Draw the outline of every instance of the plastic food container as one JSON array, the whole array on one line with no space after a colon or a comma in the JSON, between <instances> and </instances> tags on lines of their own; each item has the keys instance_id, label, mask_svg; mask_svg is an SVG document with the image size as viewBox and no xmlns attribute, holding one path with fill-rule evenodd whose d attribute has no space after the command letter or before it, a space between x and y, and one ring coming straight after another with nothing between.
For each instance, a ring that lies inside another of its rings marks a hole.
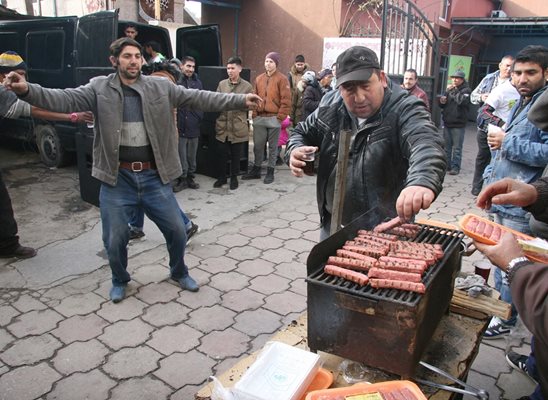
<instances>
[{"instance_id":1,"label":"plastic food container","mask_svg":"<svg viewBox=\"0 0 548 400\"><path fill-rule=\"evenodd\" d=\"M300 400L305 400L307 394L313 391L322 389L326 389L330 387L333 382L333 374L329 371L323 368L319 368L319 369L315 376L303 395L301 396Z\"/></svg>"},{"instance_id":2,"label":"plastic food container","mask_svg":"<svg viewBox=\"0 0 548 400\"><path fill-rule=\"evenodd\" d=\"M311 392L306 396L306 400L383 400L386 398L402 398L408 400L426 400L425 396L417 386L413 382L402 380L400 381L390 381L373 384L361 383L349 387L320 390Z\"/></svg>"}]
</instances>

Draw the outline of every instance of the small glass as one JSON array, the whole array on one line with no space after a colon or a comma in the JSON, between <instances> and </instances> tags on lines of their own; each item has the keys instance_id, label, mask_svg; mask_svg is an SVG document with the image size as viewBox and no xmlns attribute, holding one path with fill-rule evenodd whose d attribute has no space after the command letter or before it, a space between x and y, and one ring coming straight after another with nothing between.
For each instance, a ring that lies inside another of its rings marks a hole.
<instances>
[{"instance_id":1,"label":"small glass","mask_svg":"<svg viewBox=\"0 0 548 400\"><path fill-rule=\"evenodd\" d=\"M474 262L475 271L475 275L479 275L483 278L484 278L486 284L487 284L491 269L492 265L487 261L479 261L475 263Z\"/></svg>"},{"instance_id":2,"label":"small glass","mask_svg":"<svg viewBox=\"0 0 548 400\"><path fill-rule=\"evenodd\" d=\"M304 174L308 175L309 176L314 176L314 168L316 151L311 151L313 152L308 152L303 154L302 159L306 164L303 169Z\"/></svg>"}]
</instances>

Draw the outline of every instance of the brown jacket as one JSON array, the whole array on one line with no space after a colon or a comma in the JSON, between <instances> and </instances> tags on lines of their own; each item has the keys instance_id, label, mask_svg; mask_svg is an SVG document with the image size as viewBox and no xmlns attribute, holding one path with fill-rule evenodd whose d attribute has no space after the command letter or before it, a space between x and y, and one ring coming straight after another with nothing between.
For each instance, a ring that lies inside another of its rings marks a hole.
<instances>
[{"instance_id":1,"label":"brown jacket","mask_svg":"<svg viewBox=\"0 0 548 400\"><path fill-rule=\"evenodd\" d=\"M232 143L239 143L249 141L249 127L247 122L248 112L244 110L237 110L233 111L227 111L220 114L216 121L216 139L223 143L227 140ZM247 81L241 78L240 78L237 84L232 84L228 78L218 83L217 92L226 93L235 93L244 94L251 93L253 89L251 84Z\"/></svg>"},{"instance_id":2,"label":"brown jacket","mask_svg":"<svg viewBox=\"0 0 548 400\"><path fill-rule=\"evenodd\" d=\"M291 94L289 86L289 82L286 76L277 70L270 77L265 73L261 74L255 79L254 92L263 99L263 103L258 109L256 115L264 117L276 116L280 123L290 114L291 108Z\"/></svg>"},{"instance_id":3,"label":"brown jacket","mask_svg":"<svg viewBox=\"0 0 548 400\"><path fill-rule=\"evenodd\" d=\"M304 73L309 70L310 66L306 63L302 72L298 73L294 65L292 66L288 75L288 79L290 84L291 96L291 112L290 117L292 121L293 126L295 126L301 121L302 113L302 108L303 98L304 92L301 92L298 88L298 83L301 79Z\"/></svg>"}]
</instances>

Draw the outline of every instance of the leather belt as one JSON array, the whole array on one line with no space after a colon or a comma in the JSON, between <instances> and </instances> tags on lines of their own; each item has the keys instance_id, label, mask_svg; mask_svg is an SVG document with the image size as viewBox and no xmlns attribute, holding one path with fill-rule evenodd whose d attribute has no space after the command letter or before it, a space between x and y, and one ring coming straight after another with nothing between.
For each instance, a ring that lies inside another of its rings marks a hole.
<instances>
[{"instance_id":1,"label":"leather belt","mask_svg":"<svg viewBox=\"0 0 548 400\"><path fill-rule=\"evenodd\" d=\"M130 170L134 172L140 172L144 170L155 169L156 169L156 167L155 162L151 161L152 162L126 162L122 161L119 163L119 167L125 169Z\"/></svg>"}]
</instances>

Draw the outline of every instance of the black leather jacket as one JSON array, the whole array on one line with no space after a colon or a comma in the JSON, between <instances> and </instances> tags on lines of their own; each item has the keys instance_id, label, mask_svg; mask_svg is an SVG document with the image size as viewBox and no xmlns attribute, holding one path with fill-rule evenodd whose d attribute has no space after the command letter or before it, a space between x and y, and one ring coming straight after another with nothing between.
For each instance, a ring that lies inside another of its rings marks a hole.
<instances>
[{"instance_id":1,"label":"black leather jacket","mask_svg":"<svg viewBox=\"0 0 548 400\"><path fill-rule=\"evenodd\" d=\"M388 210L388 216L396 216L395 203L402 189L408 186L415 185L431 188L436 196L441 192L446 168L446 163L442 137L433 123L422 101L414 96L410 96L403 90L389 81L381 108L357 133L350 149L350 158L342 224L345 225L365 212L378 206ZM286 154L287 161L292 150L303 145L318 146L320 150L317 180L317 198L322 227L330 216L326 206L326 196L328 181L336 166L338 150L339 133L356 125L346 108L342 98L338 91L333 91L324 96L318 108L304 121L298 124L288 142Z\"/></svg>"}]
</instances>

